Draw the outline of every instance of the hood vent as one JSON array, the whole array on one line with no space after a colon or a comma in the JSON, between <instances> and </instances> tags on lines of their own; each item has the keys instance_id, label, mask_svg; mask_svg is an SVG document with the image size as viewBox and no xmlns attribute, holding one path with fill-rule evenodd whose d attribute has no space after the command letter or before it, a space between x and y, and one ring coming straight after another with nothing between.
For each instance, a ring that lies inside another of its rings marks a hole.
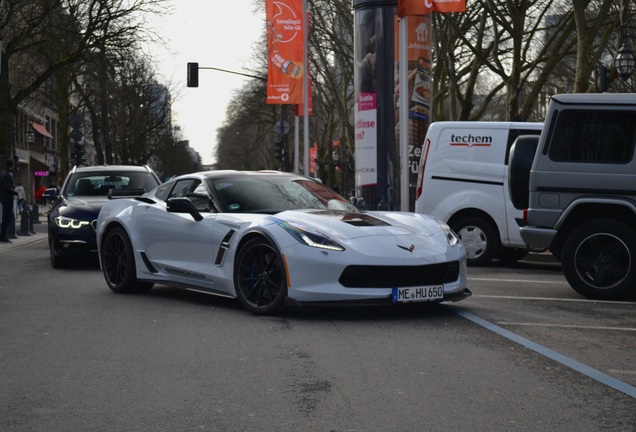
<instances>
[{"instance_id":1,"label":"hood vent","mask_svg":"<svg viewBox=\"0 0 636 432\"><path fill-rule=\"evenodd\" d=\"M309 212L312 214L336 219L354 226L364 227L369 226L389 226L391 225L377 218L367 214L361 213L327 210L320 210Z\"/></svg>"}]
</instances>

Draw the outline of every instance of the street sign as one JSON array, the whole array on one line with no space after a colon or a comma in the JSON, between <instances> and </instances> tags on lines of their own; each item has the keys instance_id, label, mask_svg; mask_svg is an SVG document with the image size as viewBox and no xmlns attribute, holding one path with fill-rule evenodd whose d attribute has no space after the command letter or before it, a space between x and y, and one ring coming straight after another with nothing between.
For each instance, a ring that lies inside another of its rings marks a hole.
<instances>
[{"instance_id":1,"label":"street sign","mask_svg":"<svg viewBox=\"0 0 636 432\"><path fill-rule=\"evenodd\" d=\"M280 120L275 123L274 131L278 134L278 135L283 136L288 134L290 130L290 126L288 122L284 120Z\"/></svg>"}]
</instances>

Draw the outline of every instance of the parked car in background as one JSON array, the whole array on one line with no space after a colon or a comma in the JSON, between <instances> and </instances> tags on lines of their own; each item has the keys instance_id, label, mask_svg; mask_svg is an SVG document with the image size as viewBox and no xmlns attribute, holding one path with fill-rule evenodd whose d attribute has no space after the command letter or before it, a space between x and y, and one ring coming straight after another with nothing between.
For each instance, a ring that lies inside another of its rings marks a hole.
<instances>
[{"instance_id":1,"label":"parked car in background","mask_svg":"<svg viewBox=\"0 0 636 432\"><path fill-rule=\"evenodd\" d=\"M496 259L506 262L514 262L526 256L529 251L520 234L520 225L523 217L522 212L512 205L508 192L508 154L515 139L521 135L540 135L543 123L520 122L443 121L432 123L428 129L422 151L417 182L415 208L416 213L428 214L446 221L459 236L466 249L468 265L485 265Z\"/></svg>"},{"instance_id":2,"label":"parked car in background","mask_svg":"<svg viewBox=\"0 0 636 432\"><path fill-rule=\"evenodd\" d=\"M59 268L71 263L71 259L97 256L96 236L93 222L97 219L98 214L108 197L109 191L124 189L146 191L152 190L161 183L157 175L147 166L112 165L108 166L74 167L66 178L59 193L51 189L51 207L47 215L50 256L50 261L53 268Z\"/></svg>"},{"instance_id":3,"label":"parked car in background","mask_svg":"<svg viewBox=\"0 0 636 432\"><path fill-rule=\"evenodd\" d=\"M117 293L146 291L156 283L235 298L248 310L257 314L275 314L287 306L299 307L303 306L396 304L416 301L429 302L456 301L468 297L465 251L460 241L445 223L424 215L402 212L360 211L332 190L313 179L292 174L272 171L253 172L211 171L180 176L139 197L113 198L103 206L97 221L97 234L100 263L108 288Z\"/></svg>"}]
</instances>

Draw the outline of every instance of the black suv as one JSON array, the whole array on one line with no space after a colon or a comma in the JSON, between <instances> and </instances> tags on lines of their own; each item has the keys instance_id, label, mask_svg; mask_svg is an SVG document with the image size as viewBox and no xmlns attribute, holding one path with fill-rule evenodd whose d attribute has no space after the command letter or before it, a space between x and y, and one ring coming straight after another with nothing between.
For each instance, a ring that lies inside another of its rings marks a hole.
<instances>
[{"instance_id":1,"label":"black suv","mask_svg":"<svg viewBox=\"0 0 636 432\"><path fill-rule=\"evenodd\" d=\"M108 198L109 191L128 189L138 194L140 190L149 191L156 187L161 183L157 175L147 166L111 165L107 166L75 167L68 175L64 182L59 194L54 196L48 215L48 232L50 252L50 261L53 268L60 268L70 263L72 258L97 257L96 235L93 222L97 217L101 208Z\"/></svg>"}]
</instances>

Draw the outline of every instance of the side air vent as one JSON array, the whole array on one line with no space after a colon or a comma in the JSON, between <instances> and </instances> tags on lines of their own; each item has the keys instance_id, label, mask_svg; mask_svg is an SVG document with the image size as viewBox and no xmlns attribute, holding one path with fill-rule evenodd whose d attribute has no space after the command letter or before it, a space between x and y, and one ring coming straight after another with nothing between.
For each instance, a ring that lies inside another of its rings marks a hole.
<instances>
[{"instance_id":1,"label":"side air vent","mask_svg":"<svg viewBox=\"0 0 636 432\"><path fill-rule=\"evenodd\" d=\"M228 231L228 232L223 239L220 246L216 257L215 264L217 266L221 264L223 260L223 258L230 246L230 241L233 236L236 232L236 230L232 229Z\"/></svg>"}]
</instances>

